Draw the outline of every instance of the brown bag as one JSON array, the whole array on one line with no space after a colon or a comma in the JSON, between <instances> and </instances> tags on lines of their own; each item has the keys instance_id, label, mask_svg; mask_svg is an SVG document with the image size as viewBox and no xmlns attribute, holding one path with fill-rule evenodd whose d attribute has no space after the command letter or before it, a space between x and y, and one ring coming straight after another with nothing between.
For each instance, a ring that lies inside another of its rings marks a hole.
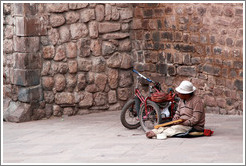
<instances>
[{"instance_id":1,"label":"brown bag","mask_svg":"<svg viewBox=\"0 0 246 166\"><path fill-rule=\"evenodd\" d=\"M170 101L171 99L171 95L163 92L154 92L156 93L152 93L151 96L151 101L158 102L158 103L161 102Z\"/></svg>"}]
</instances>

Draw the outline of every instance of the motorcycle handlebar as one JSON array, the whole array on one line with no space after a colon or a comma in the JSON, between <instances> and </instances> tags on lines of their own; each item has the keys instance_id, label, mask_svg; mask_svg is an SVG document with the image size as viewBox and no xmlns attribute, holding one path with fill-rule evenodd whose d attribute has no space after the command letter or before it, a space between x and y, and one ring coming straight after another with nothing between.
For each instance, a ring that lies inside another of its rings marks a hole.
<instances>
[{"instance_id":1,"label":"motorcycle handlebar","mask_svg":"<svg viewBox=\"0 0 246 166\"><path fill-rule=\"evenodd\" d=\"M134 72L140 76L142 78L143 78L148 81L148 82L156 84L155 83L155 82L141 74L137 71L134 69L133 68L133 72Z\"/></svg>"}]
</instances>

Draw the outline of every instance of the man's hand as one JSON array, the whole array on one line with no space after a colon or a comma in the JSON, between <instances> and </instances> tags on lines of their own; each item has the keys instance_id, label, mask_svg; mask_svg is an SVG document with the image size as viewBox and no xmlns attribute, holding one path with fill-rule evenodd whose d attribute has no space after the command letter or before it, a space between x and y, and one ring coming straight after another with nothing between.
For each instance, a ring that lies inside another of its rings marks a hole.
<instances>
[{"instance_id":1,"label":"man's hand","mask_svg":"<svg viewBox=\"0 0 246 166\"><path fill-rule=\"evenodd\" d=\"M172 120L173 121L180 119L178 116L174 116Z\"/></svg>"},{"instance_id":2,"label":"man's hand","mask_svg":"<svg viewBox=\"0 0 246 166\"><path fill-rule=\"evenodd\" d=\"M182 124L185 120L183 119L175 119L178 120L183 120L179 122L174 122L174 125Z\"/></svg>"},{"instance_id":3,"label":"man's hand","mask_svg":"<svg viewBox=\"0 0 246 166\"><path fill-rule=\"evenodd\" d=\"M152 138L156 136L156 135L153 131L150 131L146 132L146 137L148 138Z\"/></svg>"}]
</instances>

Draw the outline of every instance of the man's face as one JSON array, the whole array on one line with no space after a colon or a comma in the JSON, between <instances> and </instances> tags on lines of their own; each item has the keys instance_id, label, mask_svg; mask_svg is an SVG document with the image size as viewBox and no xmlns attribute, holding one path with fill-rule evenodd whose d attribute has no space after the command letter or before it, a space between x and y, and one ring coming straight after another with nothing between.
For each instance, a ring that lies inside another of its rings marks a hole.
<instances>
[{"instance_id":1,"label":"man's face","mask_svg":"<svg viewBox=\"0 0 246 166\"><path fill-rule=\"evenodd\" d=\"M180 98L184 100L188 99L190 96L190 94L185 94L177 93L179 97Z\"/></svg>"}]
</instances>

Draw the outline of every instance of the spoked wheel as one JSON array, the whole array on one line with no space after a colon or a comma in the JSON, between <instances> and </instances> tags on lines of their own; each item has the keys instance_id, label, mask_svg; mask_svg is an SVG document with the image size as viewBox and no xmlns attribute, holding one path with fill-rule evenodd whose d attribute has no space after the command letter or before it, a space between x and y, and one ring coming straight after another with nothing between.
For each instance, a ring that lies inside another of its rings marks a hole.
<instances>
[{"instance_id":1,"label":"spoked wheel","mask_svg":"<svg viewBox=\"0 0 246 166\"><path fill-rule=\"evenodd\" d=\"M151 130L154 129L154 126L160 124L161 120L161 114L159 110L159 108L157 104L153 102L148 100L147 103L147 110L145 110L145 106L143 104L140 110L140 123L144 131L146 132Z\"/></svg>"},{"instance_id":2,"label":"spoked wheel","mask_svg":"<svg viewBox=\"0 0 246 166\"><path fill-rule=\"evenodd\" d=\"M139 127L140 127L140 122L139 122L136 108L135 103L135 99L132 99L128 101L124 106L121 112L121 122L123 126L129 129L135 129Z\"/></svg>"}]
</instances>

